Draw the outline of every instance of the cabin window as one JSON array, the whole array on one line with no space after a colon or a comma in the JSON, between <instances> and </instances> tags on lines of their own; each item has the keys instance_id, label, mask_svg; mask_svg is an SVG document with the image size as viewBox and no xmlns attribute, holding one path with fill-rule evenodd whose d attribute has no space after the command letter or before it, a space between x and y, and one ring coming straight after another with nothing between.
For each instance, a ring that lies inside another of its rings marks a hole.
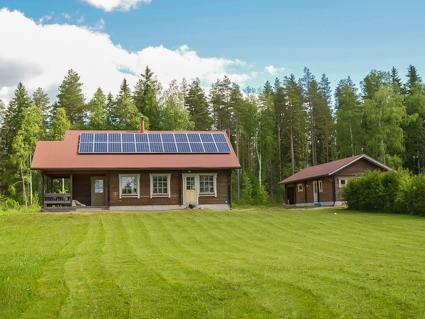
<instances>
[{"instance_id":1,"label":"cabin window","mask_svg":"<svg viewBox=\"0 0 425 319\"><path fill-rule=\"evenodd\" d=\"M322 180L319 180L318 183L319 192L323 192L323 184Z\"/></svg>"},{"instance_id":2,"label":"cabin window","mask_svg":"<svg viewBox=\"0 0 425 319\"><path fill-rule=\"evenodd\" d=\"M151 198L154 197L170 197L170 174L151 174L150 176L151 182L150 180L151 190Z\"/></svg>"},{"instance_id":3,"label":"cabin window","mask_svg":"<svg viewBox=\"0 0 425 319\"><path fill-rule=\"evenodd\" d=\"M299 192L303 192L304 189L303 184L299 183L301 184L297 184L297 191Z\"/></svg>"},{"instance_id":4,"label":"cabin window","mask_svg":"<svg viewBox=\"0 0 425 319\"><path fill-rule=\"evenodd\" d=\"M347 178L339 178L339 188L344 188L346 186L348 181Z\"/></svg>"},{"instance_id":5,"label":"cabin window","mask_svg":"<svg viewBox=\"0 0 425 319\"><path fill-rule=\"evenodd\" d=\"M123 197L139 197L139 188L140 182L139 184L140 175L136 174L120 174L119 177L120 185L119 192L120 198Z\"/></svg>"},{"instance_id":6,"label":"cabin window","mask_svg":"<svg viewBox=\"0 0 425 319\"><path fill-rule=\"evenodd\" d=\"M199 187L200 195L211 195L216 196L216 174L205 174L199 176Z\"/></svg>"}]
</instances>

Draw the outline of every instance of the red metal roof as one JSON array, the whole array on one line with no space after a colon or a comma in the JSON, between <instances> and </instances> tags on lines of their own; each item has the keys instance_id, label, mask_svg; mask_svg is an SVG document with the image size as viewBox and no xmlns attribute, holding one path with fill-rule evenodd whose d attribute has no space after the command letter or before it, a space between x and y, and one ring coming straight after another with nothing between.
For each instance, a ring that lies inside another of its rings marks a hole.
<instances>
[{"instance_id":1,"label":"red metal roof","mask_svg":"<svg viewBox=\"0 0 425 319\"><path fill-rule=\"evenodd\" d=\"M341 169L363 158L375 164L376 165L388 170L392 169L381 163L366 155L362 154L358 155L349 157L310 167L308 167L281 181L280 184L287 184L293 182L309 179L322 176L331 175L335 173Z\"/></svg>"},{"instance_id":2,"label":"red metal roof","mask_svg":"<svg viewBox=\"0 0 425 319\"><path fill-rule=\"evenodd\" d=\"M231 153L207 154L119 154L78 154L78 142L80 133L87 132L129 132L136 133L141 131L83 131L71 130L66 132L64 141L38 141L32 163L32 169L45 170L56 170L117 169L147 169L152 170L156 169L160 170L165 169L218 169L241 168L237 157L226 134L226 138L231 149Z\"/></svg>"}]
</instances>

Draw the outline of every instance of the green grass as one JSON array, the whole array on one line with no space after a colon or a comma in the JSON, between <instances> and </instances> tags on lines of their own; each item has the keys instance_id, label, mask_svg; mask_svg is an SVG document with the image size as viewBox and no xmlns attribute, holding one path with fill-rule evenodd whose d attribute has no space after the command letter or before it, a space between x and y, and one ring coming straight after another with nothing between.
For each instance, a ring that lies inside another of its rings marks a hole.
<instances>
[{"instance_id":1,"label":"green grass","mask_svg":"<svg viewBox=\"0 0 425 319\"><path fill-rule=\"evenodd\" d=\"M210 212L119 213L63 214L0 214L0 318L425 318L425 218L400 215L358 213L335 209L300 210L268 209L237 209L230 213Z\"/></svg>"}]
</instances>

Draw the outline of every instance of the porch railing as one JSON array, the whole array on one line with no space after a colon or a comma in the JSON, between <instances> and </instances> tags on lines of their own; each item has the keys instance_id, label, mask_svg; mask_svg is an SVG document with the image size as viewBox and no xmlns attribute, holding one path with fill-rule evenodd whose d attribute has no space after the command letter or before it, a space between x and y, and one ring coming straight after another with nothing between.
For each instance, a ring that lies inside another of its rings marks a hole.
<instances>
[{"instance_id":1,"label":"porch railing","mask_svg":"<svg viewBox=\"0 0 425 319\"><path fill-rule=\"evenodd\" d=\"M67 205L71 206L72 202L71 194L67 193L62 194L56 193L45 193L44 196L44 205Z\"/></svg>"}]
</instances>

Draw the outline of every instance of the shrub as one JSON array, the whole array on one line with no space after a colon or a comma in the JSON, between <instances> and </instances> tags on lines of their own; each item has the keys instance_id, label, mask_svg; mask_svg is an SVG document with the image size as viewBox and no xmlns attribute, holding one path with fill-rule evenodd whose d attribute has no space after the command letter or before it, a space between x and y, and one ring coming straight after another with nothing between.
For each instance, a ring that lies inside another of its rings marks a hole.
<instances>
[{"instance_id":1,"label":"shrub","mask_svg":"<svg viewBox=\"0 0 425 319\"><path fill-rule=\"evenodd\" d=\"M409 187L406 187L401 190L400 198L402 199L402 208L407 212L412 214L425 215L425 174L421 174L413 177L410 180Z\"/></svg>"},{"instance_id":2,"label":"shrub","mask_svg":"<svg viewBox=\"0 0 425 319\"><path fill-rule=\"evenodd\" d=\"M361 210L384 211L394 211L396 201L401 185L401 175L396 172L386 172L372 171L363 176L352 179L345 188L344 193L344 198L347 202L349 208Z\"/></svg>"},{"instance_id":3,"label":"shrub","mask_svg":"<svg viewBox=\"0 0 425 319\"><path fill-rule=\"evenodd\" d=\"M0 210L14 209L18 209L20 206L20 204L18 202L11 198L5 196L1 196L0 194Z\"/></svg>"}]
</instances>

